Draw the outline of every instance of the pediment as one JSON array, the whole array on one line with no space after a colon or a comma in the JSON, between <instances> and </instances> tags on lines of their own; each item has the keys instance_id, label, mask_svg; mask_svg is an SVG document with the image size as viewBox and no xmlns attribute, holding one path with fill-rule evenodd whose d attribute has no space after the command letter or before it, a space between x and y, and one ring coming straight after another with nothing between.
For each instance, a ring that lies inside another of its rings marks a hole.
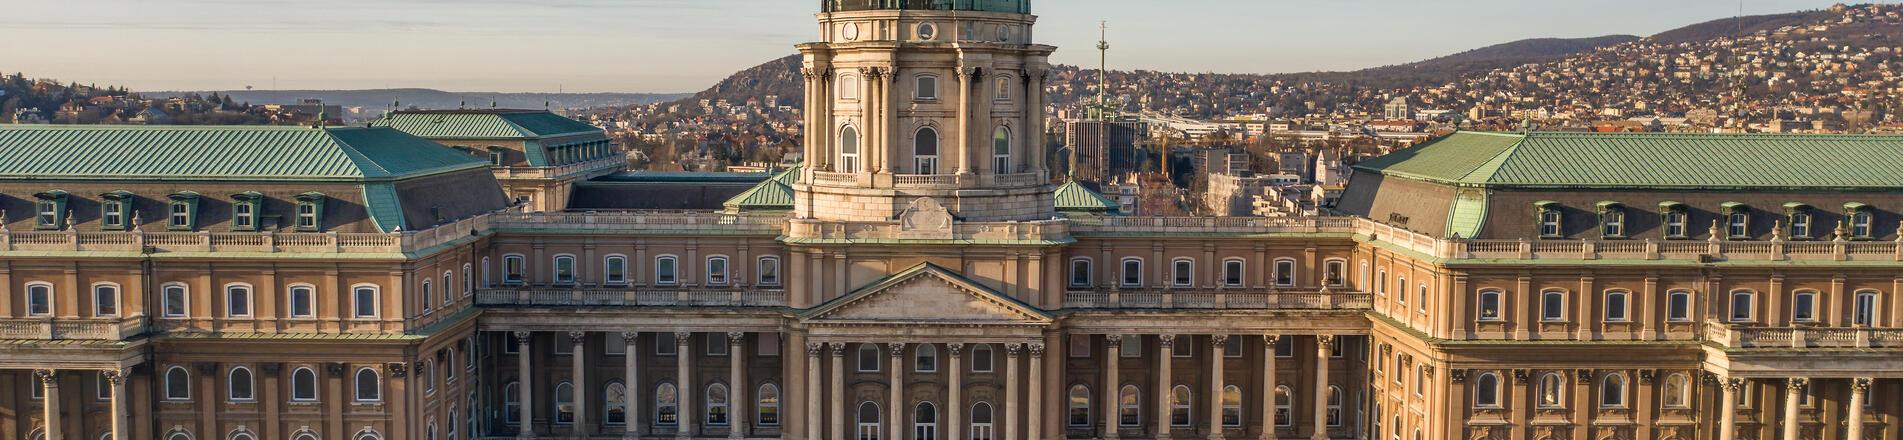
<instances>
[{"instance_id":1,"label":"pediment","mask_svg":"<svg viewBox=\"0 0 1903 440\"><path fill-rule=\"evenodd\" d=\"M861 323L958 324L1039 325L1051 323L1051 317L1042 311L992 290L941 267L927 263L901 272L816 308L807 313L804 320L813 323Z\"/></svg>"}]
</instances>

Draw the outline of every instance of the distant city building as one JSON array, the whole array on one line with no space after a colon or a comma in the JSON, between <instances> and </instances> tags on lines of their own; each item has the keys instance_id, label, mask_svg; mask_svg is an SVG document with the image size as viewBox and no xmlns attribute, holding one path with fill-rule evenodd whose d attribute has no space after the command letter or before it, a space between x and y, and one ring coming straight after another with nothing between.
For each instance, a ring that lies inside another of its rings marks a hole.
<instances>
[{"instance_id":1,"label":"distant city building","mask_svg":"<svg viewBox=\"0 0 1903 440\"><path fill-rule=\"evenodd\" d=\"M1413 108L1406 97L1395 97L1384 106L1383 114L1386 119L1413 119L1415 116L1413 112Z\"/></svg>"}]
</instances>

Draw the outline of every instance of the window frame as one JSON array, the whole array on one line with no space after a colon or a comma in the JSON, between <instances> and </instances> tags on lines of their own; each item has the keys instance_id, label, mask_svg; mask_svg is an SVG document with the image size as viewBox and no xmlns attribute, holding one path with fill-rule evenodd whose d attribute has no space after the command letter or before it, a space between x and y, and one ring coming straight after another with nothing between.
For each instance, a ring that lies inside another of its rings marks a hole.
<instances>
[{"instance_id":1,"label":"window frame","mask_svg":"<svg viewBox=\"0 0 1903 440\"><path fill-rule=\"evenodd\" d=\"M161 294L160 301L161 308L160 313L162 319L188 319L192 316L191 309L192 294L189 284L174 281L161 284L160 289ZM178 295L178 307L179 313L172 313L173 297L175 291Z\"/></svg>"},{"instance_id":2,"label":"window frame","mask_svg":"<svg viewBox=\"0 0 1903 440\"><path fill-rule=\"evenodd\" d=\"M375 403L383 401L383 382L380 371L372 367L359 367L352 375L352 401L360 403ZM369 373L372 385L371 392L374 394L365 399L364 373Z\"/></svg>"},{"instance_id":3,"label":"window frame","mask_svg":"<svg viewBox=\"0 0 1903 440\"><path fill-rule=\"evenodd\" d=\"M1094 279L1094 263L1092 259L1088 257L1074 257L1070 259L1068 286L1072 288L1087 288L1092 287Z\"/></svg>"},{"instance_id":4,"label":"window frame","mask_svg":"<svg viewBox=\"0 0 1903 440\"><path fill-rule=\"evenodd\" d=\"M33 281L24 284L26 302L25 306L26 317L51 317L57 315L57 303L58 297L56 288L51 282ZM40 297L39 306L35 306L35 296ZM44 310L35 312L35 308L43 308ZM36 295L36 291L41 292Z\"/></svg>"},{"instance_id":5,"label":"window frame","mask_svg":"<svg viewBox=\"0 0 1903 440\"><path fill-rule=\"evenodd\" d=\"M1858 290L1853 293L1852 318L1851 322L1854 327L1876 327L1880 319L1882 296L1881 292L1874 290ZM1868 298L1867 305L1864 298Z\"/></svg>"},{"instance_id":6,"label":"window frame","mask_svg":"<svg viewBox=\"0 0 1903 440\"><path fill-rule=\"evenodd\" d=\"M768 255L756 258L756 284L760 286L781 286L784 282L783 268L782 260L777 256ZM772 270L767 270L770 266ZM768 277L771 272L771 278Z\"/></svg>"},{"instance_id":7,"label":"window frame","mask_svg":"<svg viewBox=\"0 0 1903 440\"><path fill-rule=\"evenodd\" d=\"M1559 289L1547 289L1541 291L1541 307L1540 322L1568 322L1569 311L1567 297L1569 292ZM1557 294L1557 303L1552 299Z\"/></svg>"},{"instance_id":8,"label":"window frame","mask_svg":"<svg viewBox=\"0 0 1903 440\"><path fill-rule=\"evenodd\" d=\"M670 381L662 381L655 386L652 399L654 404L653 415L654 419L652 423L656 426L676 427L680 426L679 416L680 412L680 389L676 384Z\"/></svg>"},{"instance_id":9,"label":"window frame","mask_svg":"<svg viewBox=\"0 0 1903 440\"><path fill-rule=\"evenodd\" d=\"M294 228L300 232L321 232L324 228L324 210L328 197L322 193L308 192L296 196L296 204L294 214Z\"/></svg>"},{"instance_id":10,"label":"window frame","mask_svg":"<svg viewBox=\"0 0 1903 440\"><path fill-rule=\"evenodd\" d=\"M1092 426L1091 393L1089 386L1082 384L1074 384L1066 390L1066 409L1065 426L1076 428L1086 428Z\"/></svg>"},{"instance_id":11,"label":"window frame","mask_svg":"<svg viewBox=\"0 0 1903 440\"><path fill-rule=\"evenodd\" d=\"M293 283L286 286L285 292L286 298L285 315L287 319L315 319L318 313L317 296L317 290L315 285L306 283ZM300 290L303 294L303 305L306 310L302 313L298 312Z\"/></svg>"},{"instance_id":12,"label":"window frame","mask_svg":"<svg viewBox=\"0 0 1903 440\"><path fill-rule=\"evenodd\" d=\"M723 382L710 383L704 390L703 397L703 412L702 425L709 427L727 427L732 425L732 390Z\"/></svg>"},{"instance_id":13,"label":"window frame","mask_svg":"<svg viewBox=\"0 0 1903 440\"><path fill-rule=\"evenodd\" d=\"M228 369L226 374L227 384L227 401L236 403L245 402L253 402L257 401L256 377L247 366L239 365ZM243 389L245 395L239 396L240 386L240 372L244 377Z\"/></svg>"},{"instance_id":14,"label":"window frame","mask_svg":"<svg viewBox=\"0 0 1903 440\"><path fill-rule=\"evenodd\" d=\"M1728 297L1727 321L1735 323L1754 323L1758 321L1757 295L1755 291L1747 289L1737 289L1731 291ZM1741 304L1745 307L1741 316L1739 308ZM1739 302L1741 298L1746 301L1742 303Z\"/></svg>"},{"instance_id":15,"label":"window frame","mask_svg":"<svg viewBox=\"0 0 1903 440\"><path fill-rule=\"evenodd\" d=\"M1627 394L1630 390L1624 373L1612 373L1605 376L1600 382L1598 408L1615 409L1629 407L1629 400Z\"/></svg>"},{"instance_id":16,"label":"window frame","mask_svg":"<svg viewBox=\"0 0 1903 440\"><path fill-rule=\"evenodd\" d=\"M256 310L255 303L255 289L249 283L227 283L223 289L225 299L224 303L226 311L225 318L230 319L251 319L255 317ZM243 298L242 304L235 299ZM244 310L238 310L241 306Z\"/></svg>"},{"instance_id":17,"label":"window frame","mask_svg":"<svg viewBox=\"0 0 1903 440\"><path fill-rule=\"evenodd\" d=\"M1171 287L1180 288L1191 288L1195 286L1195 260L1187 257L1179 257L1171 260Z\"/></svg>"},{"instance_id":18,"label":"window frame","mask_svg":"<svg viewBox=\"0 0 1903 440\"><path fill-rule=\"evenodd\" d=\"M191 393L192 384L190 371L182 366L174 365L167 369L163 376L163 386L161 393L166 401L188 401L192 400ZM174 386L175 380L181 382L180 388L181 394L174 394ZM175 378L174 373L181 374Z\"/></svg>"},{"instance_id":19,"label":"window frame","mask_svg":"<svg viewBox=\"0 0 1903 440\"><path fill-rule=\"evenodd\" d=\"M859 132L852 124L846 124L839 130L840 140L837 146L839 150L839 165L836 170L843 173L858 173L861 168L860 158L862 149ZM856 101L856 97L847 99Z\"/></svg>"},{"instance_id":20,"label":"window frame","mask_svg":"<svg viewBox=\"0 0 1903 440\"><path fill-rule=\"evenodd\" d=\"M1012 145L1012 131L1009 126L1001 125L994 130L992 146L992 166L994 174L1010 174L1015 170L1010 170Z\"/></svg>"},{"instance_id":21,"label":"window frame","mask_svg":"<svg viewBox=\"0 0 1903 440\"><path fill-rule=\"evenodd\" d=\"M914 131L912 142L913 174L920 175L942 175L939 160L943 153L943 139L936 129L930 126L923 126ZM930 151L927 155L928 146ZM929 138L929 143L925 142Z\"/></svg>"},{"instance_id":22,"label":"window frame","mask_svg":"<svg viewBox=\"0 0 1903 440\"><path fill-rule=\"evenodd\" d=\"M1631 292L1621 289L1611 289L1606 291L1602 306L1603 310L1602 314L1605 322L1612 323L1632 323L1631 312Z\"/></svg>"},{"instance_id":23,"label":"window frame","mask_svg":"<svg viewBox=\"0 0 1903 440\"><path fill-rule=\"evenodd\" d=\"M1300 265L1295 259L1284 257L1275 259L1272 266L1274 269L1273 280L1275 287L1287 288L1296 286L1300 282L1299 269Z\"/></svg>"},{"instance_id":24,"label":"window frame","mask_svg":"<svg viewBox=\"0 0 1903 440\"><path fill-rule=\"evenodd\" d=\"M502 259L503 284L506 285L516 286L525 285L527 281L527 276L526 257L521 254L505 254Z\"/></svg>"},{"instance_id":25,"label":"window frame","mask_svg":"<svg viewBox=\"0 0 1903 440\"><path fill-rule=\"evenodd\" d=\"M1807 289L1793 291L1792 298L1790 319L1794 322L1805 323L1815 323L1821 320L1818 301L1821 295L1818 291Z\"/></svg>"},{"instance_id":26,"label":"window frame","mask_svg":"<svg viewBox=\"0 0 1903 440\"><path fill-rule=\"evenodd\" d=\"M654 272L654 285L659 286L679 286L681 283L679 256L672 254L657 255L653 261ZM665 271L662 270L664 262L669 270Z\"/></svg>"},{"instance_id":27,"label":"window frame","mask_svg":"<svg viewBox=\"0 0 1903 440\"><path fill-rule=\"evenodd\" d=\"M314 369L304 366L300 366L293 369L290 382L290 402L316 402L320 400L321 396L318 384L318 378ZM309 378L308 385L308 397L301 395L299 387L299 376L307 374Z\"/></svg>"},{"instance_id":28,"label":"window frame","mask_svg":"<svg viewBox=\"0 0 1903 440\"><path fill-rule=\"evenodd\" d=\"M768 427L781 426L783 414L781 410L783 403L784 395L777 384L772 382L766 382L755 388L753 411L754 409L755 416L752 420L756 426ZM768 393L771 389L772 398L769 404Z\"/></svg>"},{"instance_id":29,"label":"window frame","mask_svg":"<svg viewBox=\"0 0 1903 440\"><path fill-rule=\"evenodd\" d=\"M1503 302L1504 292L1497 289L1488 288L1479 290L1476 300L1476 320L1482 322L1502 322L1506 320L1505 306Z\"/></svg>"},{"instance_id":30,"label":"window frame","mask_svg":"<svg viewBox=\"0 0 1903 440\"><path fill-rule=\"evenodd\" d=\"M1495 409L1501 407L1499 376L1492 372L1483 372L1475 379L1474 396L1474 407L1479 408Z\"/></svg>"},{"instance_id":31,"label":"window frame","mask_svg":"<svg viewBox=\"0 0 1903 440\"><path fill-rule=\"evenodd\" d=\"M232 214L230 226L233 231L254 232L261 230L260 217L260 211L262 207L262 195L255 192L247 192L233 195L231 204Z\"/></svg>"},{"instance_id":32,"label":"window frame","mask_svg":"<svg viewBox=\"0 0 1903 440\"><path fill-rule=\"evenodd\" d=\"M1535 406L1539 408L1564 408L1566 404L1566 381L1562 374L1555 372L1549 372L1542 375L1535 384L1534 396ZM1550 394L1554 397L1551 399L1545 398Z\"/></svg>"},{"instance_id":33,"label":"window frame","mask_svg":"<svg viewBox=\"0 0 1903 440\"><path fill-rule=\"evenodd\" d=\"M571 286L577 284L580 273L576 255L570 254L556 254L551 259L551 283L556 285L565 286Z\"/></svg>"},{"instance_id":34,"label":"window frame","mask_svg":"<svg viewBox=\"0 0 1903 440\"><path fill-rule=\"evenodd\" d=\"M381 289L379 285L365 283L361 283L350 286L352 306L350 317L354 320L372 320L381 319ZM363 313L366 304L363 300L363 295L367 292L372 300L368 303L371 313L367 315Z\"/></svg>"},{"instance_id":35,"label":"window frame","mask_svg":"<svg viewBox=\"0 0 1903 440\"><path fill-rule=\"evenodd\" d=\"M732 283L731 270L731 260L727 255L716 254L705 257L705 266L704 279L707 286L727 286Z\"/></svg>"},{"instance_id":36,"label":"window frame","mask_svg":"<svg viewBox=\"0 0 1903 440\"><path fill-rule=\"evenodd\" d=\"M1223 271L1221 280L1224 287L1237 288L1243 287L1247 284L1246 264L1246 260L1237 257L1223 259L1222 264Z\"/></svg>"},{"instance_id":37,"label":"window frame","mask_svg":"<svg viewBox=\"0 0 1903 440\"><path fill-rule=\"evenodd\" d=\"M1140 391L1135 385L1127 384L1120 387L1116 403L1118 416L1117 427L1122 428L1139 428L1143 426L1142 396Z\"/></svg>"},{"instance_id":38,"label":"window frame","mask_svg":"<svg viewBox=\"0 0 1903 440\"><path fill-rule=\"evenodd\" d=\"M1694 303L1692 292L1685 290L1672 290L1667 292L1667 303L1665 309L1665 320L1669 323L1682 323L1693 322L1691 309Z\"/></svg>"},{"instance_id":39,"label":"window frame","mask_svg":"<svg viewBox=\"0 0 1903 440\"><path fill-rule=\"evenodd\" d=\"M919 74L914 76L913 89L914 92L913 101L918 102L936 102L940 100L939 93L939 77L931 74Z\"/></svg>"}]
</instances>

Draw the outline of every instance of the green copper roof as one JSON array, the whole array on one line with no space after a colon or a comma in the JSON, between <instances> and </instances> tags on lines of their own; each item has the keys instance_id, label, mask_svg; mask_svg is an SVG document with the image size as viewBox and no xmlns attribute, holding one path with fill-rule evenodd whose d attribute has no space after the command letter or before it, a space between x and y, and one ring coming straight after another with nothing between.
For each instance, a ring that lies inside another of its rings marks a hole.
<instances>
[{"instance_id":1,"label":"green copper roof","mask_svg":"<svg viewBox=\"0 0 1903 440\"><path fill-rule=\"evenodd\" d=\"M801 164L780 172L746 191L724 202L723 206L730 211L747 210L770 210L777 209L790 210L795 208L794 192L790 186L797 183L803 164Z\"/></svg>"},{"instance_id":2,"label":"green copper roof","mask_svg":"<svg viewBox=\"0 0 1903 440\"><path fill-rule=\"evenodd\" d=\"M1843 188L1866 189L1895 188L1903 179L1903 147L1903 136L1833 135L1599 133L1539 132L1523 134L1463 132L1355 165L1358 170L1443 183L1479 186L1562 188Z\"/></svg>"},{"instance_id":3,"label":"green copper roof","mask_svg":"<svg viewBox=\"0 0 1903 440\"><path fill-rule=\"evenodd\" d=\"M1086 187L1073 180L1057 188L1054 195L1055 208L1060 211L1116 212L1122 208L1120 203Z\"/></svg>"},{"instance_id":4,"label":"green copper roof","mask_svg":"<svg viewBox=\"0 0 1903 440\"><path fill-rule=\"evenodd\" d=\"M425 110L394 112L379 120L372 122L372 126L392 127L417 136L434 139L528 139L580 134L602 133L600 128L545 111L519 110Z\"/></svg>"},{"instance_id":5,"label":"green copper roof","mask_svg":"<svg viewBox=\"0 0 1903 440\"><path fill-rule=\"evenodd\" d=\"M0 125L0 179L286 180L359 182L370 180L389 180L487 166L482 160L389 128L316 128L296 126L100 126Z\"/></svg>"}]
</instances>

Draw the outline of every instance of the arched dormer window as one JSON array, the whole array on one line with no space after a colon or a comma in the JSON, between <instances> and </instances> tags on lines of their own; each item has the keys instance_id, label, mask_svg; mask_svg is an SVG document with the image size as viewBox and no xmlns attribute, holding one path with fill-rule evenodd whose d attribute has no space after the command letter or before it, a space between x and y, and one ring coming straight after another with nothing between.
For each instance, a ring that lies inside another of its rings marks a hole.
<instances>
[{"instance_id":1,"label":"arched dormer window","mask_svg":"<svg viewBox=\"0 0 1903 440\"><path fill-rule=\"evenodd\" d=\"M112 191L101 195L101 216L102 230L121 231L131 229L132 209L135 196L127 191Z\"/></svg>"},{"instance_id":2,"label":"arched dormer window","mask_svg":"<svg viewBox=\"0 0 1903 440\"><path fill-rule=\"evenodd\" d=\"M1734 202L1727 202L1720 205L1725 216L1725 231L1728 238L1736 240L1750 239L1750 207L1742 203Z\"/></svg>"},{"instance_id":3,"label":"arched dormer window","mask_svg":"<svg viewBox=\"0 0 1903 440\"><path fill-rule=\"evenodd\" d=\"M1793 202L1784 205L1785 213L1786 233L1791 240L1807 240L1815 238L1815 214L1813 208L1807 204Z\"/></svg>"},{"instance_id":4,"label":"arched dormer window","mask_svg":"<svg viewBox=\"0 0 1903 440\"><path fill-rule=\"evenodd\" d=\"M1538 233L1541 238L1561 238L1564 234L1562 222L1563 218L1560 203L1552 201L1541 201L1535 203L1535 210L1538 227Z\"/></svg>"},{"instance_id":5,"label":"arched dormer window","mask_svg":"<svg viewBox=\"0 0 1903 440\"><path fill-rule=\"evenodd\" d=\"M1627 237L1626 209L1624 205L1614 201L1602 201L1597 204L1602 238L1611 239L1621 239Z\"/></svg>"},{"instance_id":6,"label":"arched dormer window","mask_svg":"<svg viewBox=\"0 0 1903 440\"><path fill-rule=\"evenodd\" d=\"M939 138L938 133L932 127L922 127L916 133L914 140L914 174L931 175L938 174Z\"/></svg>"},{"instance_id":7,"label":"arched dormer window","mask_svg":"<svg viewBox=\"0 0 1903 440\"><path fill-rule=\"evenodd\" d=\"M65 190L52 190L35 194L35 219L34 223L35 229L46 230L59 230L64 229L67 222L67 206L69 195Z\"/></svg>"},{"instance_id":8,"label":"arched dormer window","mask_svg":"<svg viewBox=\"0 0 1903 440\"><path fill-rule=\"evenodd\" d=\"M191 231L196 229L197 223L196 215L201 197L199 193L188 191L169 194L167 229L178 231Z\"/></svg>"},{"instance_id":9,"label":"arched dormer window","mask_svg":"<svg viewBox=\"0 0 1903 440\"><path fill-rule=\"evenodd\" d=\"M1874 223L1875 214L1873 208L1863 203L1851 202L1844 205L1847 238L1858 240L1870 240L1876 238Z\"/></svg>"},{"instance_id":10,"label":"arched dormer window","mask_svg":"<svg viewBox=\"0 0 1903 440\"><path fill-rule=\"evenodd\" d=\"M1688 207L1683 203L1668 201L1659 204L1664 239L1684 239L1690 236Z\"/></svg>"},{"instance_id":11,"label":"arched dormer window","mask_svg":"<svg viewBox=\"0 0 1903 440\"><path fill-rule=\"evenodd\" d=\"M306 192L296 196L296 229L301 232L322 232L323 226L324 210L328 196L319 192Z\"/></svg>"},{"instance_id":12,"label":"arched dormer window","mask_svg":"<svg viewBox=\"0 0 1903 440\"><path fill-rule=\"evenodd\" d=\"M231 230L236 231L256 231L260 230L259 214L264 198L262 194L254 191L248 191L232 195L232 207Z\"/></svg>"}]
</instances>

